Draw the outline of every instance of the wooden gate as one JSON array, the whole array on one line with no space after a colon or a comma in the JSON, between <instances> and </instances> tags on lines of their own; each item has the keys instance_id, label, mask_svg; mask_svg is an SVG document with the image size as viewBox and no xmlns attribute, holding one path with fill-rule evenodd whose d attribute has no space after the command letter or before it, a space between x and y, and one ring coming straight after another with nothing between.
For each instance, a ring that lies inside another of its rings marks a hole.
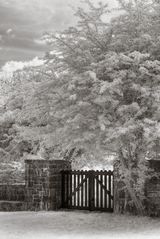
<instances>
[{"instance_id":1,"label":"wooden gate","mask_svg":"<svg viewBox=\"0 0 160 239\"><path fill-rule=\"evenodd\" d=\"M113 212L113 172L111 171L63 171L62 174L62 206L63 208L74 209L100 210L104 211Z\"/></svg>"}]
</instances>

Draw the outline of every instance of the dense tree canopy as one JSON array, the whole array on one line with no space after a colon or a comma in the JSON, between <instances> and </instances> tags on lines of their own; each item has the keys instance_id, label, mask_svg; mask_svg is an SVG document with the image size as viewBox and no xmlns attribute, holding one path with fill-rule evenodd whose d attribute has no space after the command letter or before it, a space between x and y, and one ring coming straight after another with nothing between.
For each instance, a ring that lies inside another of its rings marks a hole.
<instances>
[{"instance_id":1,"label":"dense tree canopy","mask_svg":"<svg viewBox=\"0 0 160 239\"><path fill-rule=\"evenodd\" d=\"M143 191L143 183L148 174L146 167L146 160L160 156L158 150L160 139L160 80L159 39L160 5L158 1L149 1L135 0L125 1L119 0L119 14L109 22L105 20L110 11L107 5L100 3L96 6L87 0L88 11L80 7L75 14L79 19L77 26L71 27L62 32L54 33L46 33L43 38L52 46L53 51L46 53L43 66L24 69L15 73L12 78L3 80L3 94L7 94L2 112L1 122L4 128L4 123L9 122L13 133L5 132L2 140L8 140L7 146L1 145L4 154L10 154L12 159L13 147L17 157L24 157L25 153L38 154L49 159L55 156L68 159L77 158L85 163L88 162L83 158L92 159L104 158L106 154L111 153L120 159L120 166L123 175L123 179L131 198L139 212L143 212L142 200L144 196Z\"/></svg>"}]
</instances>

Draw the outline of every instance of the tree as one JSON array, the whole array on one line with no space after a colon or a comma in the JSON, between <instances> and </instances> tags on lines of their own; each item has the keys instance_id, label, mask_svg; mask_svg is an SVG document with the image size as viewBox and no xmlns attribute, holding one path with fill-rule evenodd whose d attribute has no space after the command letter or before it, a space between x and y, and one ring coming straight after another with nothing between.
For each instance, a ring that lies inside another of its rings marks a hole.
<instances>
[{"instance_id":1,"label":"tree","mask_svg":"<svg viewBox=\"0 0 160 239\"><path fill-rule=\"evenodd\" d=\"M158 60L160 59L159 46L160 45L159 38L160 33L159 30L159 26L160 14L159 16L160 9L160 5L159 1L155 0L118 0L120 13L118 17L112 19L111 23L113 36L110 48L114 51L119 52L127 52L138 51L142 53L149 53L153 56L151 57Z\"/></svg>"},{"instance_id":2,"label":"tree","mask_svg":"<svg viewBox=\"0 0 160 239\"><path fill-rule=\"evenodd\" d=\"M62 101L57 102L56 107L56 115L63 120L64 139L69 139L70 143L66 142L71 147L76 147L80 146L92 155L109 150L115 153L120 160L120 164L123 174L123 179L131 198L139 213L143 215L143 206L142 199L144 198L143 189L145 177L147 177L146 160L153 157L154 151L152 146L160 140L156 130L159 128L159 68L160 61L154 60L154 55L148 50L148 46L152 45L152 37L146 35L150 30L150 26L152 22L152 17L148 11L153 9L153 4L149 4L145 1L130 1L127 4L123 1L119 1L121 6L125 12L121 16L114 19L109 25L96 18L92 18L92 13L93 9L98 14L100 8L97 8L87 1L91 11L86 13L79 9L77 14L80 19L77 28L71 28L58 35L46 35L49 41L54 43L53 48L56 54L52 56L52 61L55 68L58 65L57 71L63 84L61 88ZM106 12L106 6L100 5L103 9L102 13ZM90 24L88 19L92 19L94 25ZM119 41L122 46L117 48ZM103 25L103 31L100 30ZM63 68L62 72L58 70Z\"/></svg>"},{"instance_id":3,"label":"tree","mask_svg":"<svg viewBox=\"0 0 160 239\"><path fill-rule=\"evenodd\" d=\"M37 89L41 84L42 77L40 72L43 70L38 67L30 67L16 72L12 75L1 79L1 94L3 105L2 103L0 114L0 126L1 134L0 143L1 165L2 172L0 175L1 181L10 182L16 181L21 182L24 178L24 158L26 154L36 154L39 149L40 145L40 140L38 126L44 125L46 120L46 116L43 116L44 112L41 107L38 108L32 101L34 94Z\"/></svg>"},{"instance_id":4,"label":"tree","mask_svg":"<svg viewBox=\"0 0 160 239\"><path fill-rule=\"evenodd\" d=\"M80 7L76 14L79 18L78 25L63 32L46 34L45 39L53 46L53 51L46 54L44 66L21 72L24 80L12 92L8 107L11 107L14 96L22 97L22 103L16 111L12 109L12 115L16 112L15 123L18 130L18 139L37 142L36 152L45 145L51 144L49 151L67 159L82 154L89 158L102 158L109 152L114 153L120 161L120 169L122 173L122 179L133 203L139 213L143 215L143 203L144 195L143 190L145 178L149 176L146 166L146 161L157 156L155 150L159 144L159 118L160 64L152 50L150 51L146 42L142 42L142 37L150 32L155 3L149 4L145 1L131 1L127 4L123 1L119 1L124 12L110 23L104 22L102 16L108 12L107 6L100 3L97 7L88 0L87 3L89 8L87 12ZM154 43L152 36L149 43L152 47ZM15 80L23 78L15 74ZM141 48L139 43L143 43ZM143 13L142 8L146 9Z\"/></svg>"},{"instance_id":5,"label":"tree","mask_svg":"<svg viewBox=\"0 0 160 239\"><path fill-rule=\"evenodd\" d=\"M152 1L144 0L118 0L119 4L119 8L117 9L121 11L121 14L117 17L112 19L111 26L112 24L113 34L113 40L111 44L112 49L117 52L126 52L139 51L144 53L149 52L151 47L152 47L153 41L153 37L151 33L152 25L152 12L153 6Z\"/></svg>"},{"instance_id":6,"label":"tree","mask_svg":"<svg viewBox=\"0 0 160 239\"><path fill-rule=\"evenodd\" d=\"M46 33L43 38L53 47L53 51L49 54L49 58L53 59L59 62L59 68L62 67L66 69L70 68L76 72L80 73L90 69L90 65L94 62L99 61L103 55L108 49L109 43L111 42L112 34L112 30L110 29L110 25L103 21L102 17L110 12L107 4L102 4L101 2L96 6L89 0L85 0L86 3L89 9L87 13L83 8L78 8L75 14L79 19L76 27L71 27L67 29L61 33ZM60 63L63 62L63 64Z\"/></svg>"}]
</instances>

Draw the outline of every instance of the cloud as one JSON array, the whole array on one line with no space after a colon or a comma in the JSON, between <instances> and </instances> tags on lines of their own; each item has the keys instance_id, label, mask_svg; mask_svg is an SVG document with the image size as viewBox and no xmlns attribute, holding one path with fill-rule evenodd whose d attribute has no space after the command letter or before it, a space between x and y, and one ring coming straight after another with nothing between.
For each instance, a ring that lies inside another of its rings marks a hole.
<instances>
[{"instance_id":1,"label":"cloud","mask_svg":"<svg viewBox=\"0 0 160 239\"><path fill-rule=\"evenodd\" d=\"M9 34L10 34L14 31L10 28L8 29L7 29L6 33Z\"/></svg>"},{"instance_id":2,"label":"cloud","mask_svg":"<svg viewBox=\"0 0 160 239\"><path fill-rule=\"evenodd\" d=\"M44 51L39 51L32 49L27 49L11 47L2 47L2 49L0 53L0 66L3 66L6 62L11 61L28 61L32 60L35 56L37 56L41 58L44 56Z\"/></svg>"},{"instance_id":3,"label":"cloud","mask_svg":"<svg viewBox=\"0 0 160 239\"><path fill-rule=\"evenodd\" d=\"M34 43L40 45L40 46L45 45L46 45L46 41L45 41L41 39L34 39Z\"/></svg>"},{"instance_id":4,"label":"cloud","mask_svg":"<svg viewBox=\"0 0 160 239\"><path fill-rule=\"evenodd\" d=\"M25 68L30 67L34 67L43 65L45 61L41 59L40 59L37 57L36 57L30 61L26 62L18 61L10 61L5 64L2 68L1 72L0 73L0 78L3 77L11 77L15 71L24 69Z\"/></svg>"},{"instance_id":5,"label":"cloud","mask_svg":"<svg viewBox=\"0 0 160 239\"><path fill-rule=\"evenodd\" d=\"M0 0L0 47L4 49L1 50L0 59L0 67L8 60L26 60L31 59L35 56L43 55L41 54L49 49L40 39L43 33L47 31L55 31L64 29L70 25L74 25L76 21L73 15L73 11L69 5L76 7L80 4L81 0L18 0ZM108 0L110 3L116 0ZM92 0L96 2L100 0L98 0Z\"/></svg>"}]
</instances>

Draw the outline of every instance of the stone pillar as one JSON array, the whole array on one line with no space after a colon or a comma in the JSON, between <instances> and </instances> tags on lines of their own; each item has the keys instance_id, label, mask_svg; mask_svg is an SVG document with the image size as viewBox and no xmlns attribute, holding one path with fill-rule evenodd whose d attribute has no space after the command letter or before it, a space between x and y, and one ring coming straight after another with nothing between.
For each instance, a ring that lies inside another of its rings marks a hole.
<instances>
[{"instance_id":1,"label":"stone pillar","mask_svg":"<svg viewBox=\"0 0 160 239\"><path fill-rule=\"evenodd\" d=\"M27 209L35 211L40 210L55 210L61 208L62 200L61 196L62 194L61 190L62 190L61 170L69 170L71 169L71 165L68 161L60 160L29 160L29 159L25 161L25 171L26 191L26 195Z\"/></svg>"},{"instance_id":2,"label":"stone pillar","mask_svg":"<svg viewBox=\"0 0 160 239\"><path fill-rule=\"evenodd\" d=\"M149 162L148 160L149 166L149 167L151 170L150 175L152 176L146 181L145 190L146 188L147 205L146 204L147 214L150 216L160 216L160 160L150 160Z\"/></svg>"}]
</instances>

